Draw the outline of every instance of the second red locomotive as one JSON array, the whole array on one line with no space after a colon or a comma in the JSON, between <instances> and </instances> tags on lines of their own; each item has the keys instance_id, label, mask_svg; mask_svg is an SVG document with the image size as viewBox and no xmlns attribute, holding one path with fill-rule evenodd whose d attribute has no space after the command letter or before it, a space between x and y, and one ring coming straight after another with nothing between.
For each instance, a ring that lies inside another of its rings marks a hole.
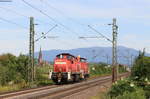
<instances>
[{"instance_id":1,"label":"second red locomotive","mask_svg":"<svg viewBox=\"0 0 150 99\"><path fill-rule=\"evenodd\" d=\"M72 81L76 82L82 79L85 79L90 76L89 75L88 63L87 63L85 58L81 58L80 56L76 57L68 53L60 53L62 54L58 54L55 59L54 61L53 72L50 73L50 77L55 83L64 82Z\"/></svg>"}]
</instances>

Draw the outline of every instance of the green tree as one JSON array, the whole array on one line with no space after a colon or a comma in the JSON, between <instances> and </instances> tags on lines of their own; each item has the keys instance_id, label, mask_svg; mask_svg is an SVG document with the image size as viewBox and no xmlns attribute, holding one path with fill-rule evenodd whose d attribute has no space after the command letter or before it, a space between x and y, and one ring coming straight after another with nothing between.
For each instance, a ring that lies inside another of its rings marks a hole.
<instances>
[{"instance_id":1,"label":"green tree","mask_svg":"<svg viewBox=\"0 0 150 99\"><path fill-rule=\"evenodd\" d=\"M144 53L146 52L141 53L141 51L139 55L135 60L135 62L132 68L131 76L134 80L143 82L144 80L145 82L145 78L146 79L150 80L150 57L148 57L144 56Z\"/></svg>"},{"instance_id":2,"label":"green tree","mask_svg":"<svg viewBox=\"0 0 150 99\"><path fill-rule=\"evenodd\" d=\"M8 53L9 54L4 54L0 56L0 65L1 69L0 70L1 74L0 75L1 79L3 79L4 80L2 84L6 84L6 82L14 81L15 77L16 79L16 74L15 69L17 64L16 63L16 56L13 55ZM5 73L6 76L4 76Z\"/></svg>"},{"instance_id":3,"label":"green tree","mask_svg":"<svg viewBox=\"0 0 150 99\"><path fill-rule=\"evenodd\" d=\"M17 83L21 82L22 81L27 81L27 72L28 68L27 70L28 62L28 57L24 55L21 55L17 57L13 55L8 53L9 54L4 54L0 56L0 81L1 79L0 84L3 85L4 85L10 82Z\"/></svg>"},{"instance_id":4,"label":"green tree","mask_svg":"<svg viewBox=\"0 0 150 99\"><path fill-rule=\"evenodd\" d=\"M29 62L28 56L24 55L21 54L21 55L17 57L17 64L15 70L18 74L18 76L22 76L18 79L15 80L19 81L23 80L27 81L28 79L28 60Z\"/></svg>"},{"instance_id":5,"label":"green tree","mask_svg":"<svg viewBox=\"0 0 150 99\"><path fill-rule=\"evenodd\" d=\"M8 68L5 67L0 65L0 85L4 85L9 81L10 81L8 74L9 72Z\"/></svg>"}]
</instances>

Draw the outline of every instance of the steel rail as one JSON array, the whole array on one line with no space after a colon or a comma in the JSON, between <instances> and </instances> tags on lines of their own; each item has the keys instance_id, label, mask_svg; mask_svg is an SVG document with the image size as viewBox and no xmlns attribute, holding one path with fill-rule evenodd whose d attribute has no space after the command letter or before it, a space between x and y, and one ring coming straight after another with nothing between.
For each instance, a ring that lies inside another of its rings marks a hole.
<instances>
[{"instance_id":1,"label":"steel rail","mask_svg":"<svg viewBox=\"0 0 150 99\"><path fill-rule=\"evenodd\" d=\"M29 92L34 92L42 90L44 90L52 88L61 87L56 85L55 85L52 85L48 86L40 87L36 88L32 88L23 90L8 92L0 94L0 99L6 98L18 95L22 94L31 93Z\"/></svg>"},{"instance_id":2,"label":"steel rail","mask_svg":"<svg viewBox=\"0 0 150 99\"><path fill-rule=\"evenodd\" d=\"M92 79L79 83L64 85L58 85L43 87L35 89L28 90L15 92L13 93L2 94L0 95L0 99L36 99L49 97L53 97L52 99L60 99L57 97L64 97L70 95L71 95L80 91L97 85L100 84L110 81L111 81L112 77L110 76L103 76L105 77L101 77L94 79ZM123 73L125 74L122 74L118 77L126 76L129 74L127 73ZM48 98L50 99L52 98Z\"/></svg>"},{"instance_id":3,"label":"steel rail","mask_svg":"<svg viewBox=\"0 0 150 99\"><path fill-rule=\"evenodd\" d=\"M101 80L92 81L92 82L80 85L69 88L68 89L60 90L56 92L49 94L37 97L34 97L34 99L61 99L65 97L70 96L74 94L78 93L89 88L103 84L109 82L111 82L112 78L113 77L107 77L109 78L99 79ZM119 77L127 76L129 74L121 74L123 75L119 75Z\"/></svg>"}]
</instances>

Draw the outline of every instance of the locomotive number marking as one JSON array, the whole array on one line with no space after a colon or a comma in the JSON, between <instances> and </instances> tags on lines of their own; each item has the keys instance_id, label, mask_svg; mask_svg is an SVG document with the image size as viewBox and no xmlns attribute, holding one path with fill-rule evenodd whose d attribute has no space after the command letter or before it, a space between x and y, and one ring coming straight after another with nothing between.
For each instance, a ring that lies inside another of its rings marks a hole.
<instances>
[{"instance_id":1,"label":"locomotive number marking","mask_svg":"<svg viewBox=\"0 0 150 99\"><path fill-rule=\"evenodd\" d=\"M66 64L66 62L57 62L54 64Z\"/></svg>"}]
</instances>

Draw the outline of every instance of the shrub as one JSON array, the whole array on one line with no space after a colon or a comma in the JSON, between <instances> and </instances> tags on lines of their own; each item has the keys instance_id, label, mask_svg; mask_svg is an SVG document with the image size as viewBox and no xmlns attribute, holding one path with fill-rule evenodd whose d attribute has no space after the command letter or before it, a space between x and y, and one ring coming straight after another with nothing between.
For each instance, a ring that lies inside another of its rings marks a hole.
<instances>
[{"instance_id":1,"label":"shrub","mask_svg":"<svg viewBox=\"0 0 150 99\"><path fill-rule=\"evenodd\" d=\"M146 85L143 89L144 89L145 93L147 99L150 99L150 85Z\"/></svg>"},{"instance_id":2,"label":"shrub","mask_svg":"<svg viewBox=\"0 0 150 99\"><path fill-rule=\"evenodd\" d=\"M43 66L45 67L37 67L36 70L36 83L38 86L47 85L53 84L52 80L48 79L48 75L49 69L51 67L47 66Z\"/></svg>"},{"instance_id":3,"label":"shrub","mask_svg":"<svg viewBox=\"0 0 150 99\"><path fill-rule=\"evenodd\" d=\"M91 64L90 67L90 75L95 76L96 76L104 74L110 74L111 72L111 67L109 67L105 64ZM93 69L94 67L94 71Z\"/></svg>"},{"instance_id":4,"label":"shrub","mask_svg":"<svg viewBox=\"0 0 150 99\"><path fill-rule=\"evenodd\" d=\"M131 76L133 80L141 82L144 82L146 78L147 79L150 80L150 57L144 56L144 54L141 55L140 53L139 55L135 60L135 62L132 68Z\"/></svg>"},{"instance_id":5,"label":"shrub","mask_svg":"<svg viewBox=\"0 0 150 99\"><path fill-rule=\"evenodd\" d=\"M111 98L116 97L120 95L123 95L125 91L126 92L134 92L136 90L136 86L127 80L121 80L112 85L112 87L108 94L109 94Z\"/></svg>"},{"instance_id":6,"label":"shrub","mask_svg":"<svg viewBox=\"0 0 150 99\"><path fill-rule=\"evenodd\" d=\"M146 99L145 94L143 90L144 89L137 88L136 91L131 92L127 91L124 92L123 95L120 95L114 99Z\"/></svg>"},{"instance_id":7,"label":"shrub","mask_svg":"<svg viewBox=\"0 0 150 99\"><path fill-rule=\"evenodd\" d=\"M8 68L1 66L0 67L0 85L5 85L9 80L10 82L9 78L8 73L9 75L9 71Z\"/></svg>"}]
</instances>

